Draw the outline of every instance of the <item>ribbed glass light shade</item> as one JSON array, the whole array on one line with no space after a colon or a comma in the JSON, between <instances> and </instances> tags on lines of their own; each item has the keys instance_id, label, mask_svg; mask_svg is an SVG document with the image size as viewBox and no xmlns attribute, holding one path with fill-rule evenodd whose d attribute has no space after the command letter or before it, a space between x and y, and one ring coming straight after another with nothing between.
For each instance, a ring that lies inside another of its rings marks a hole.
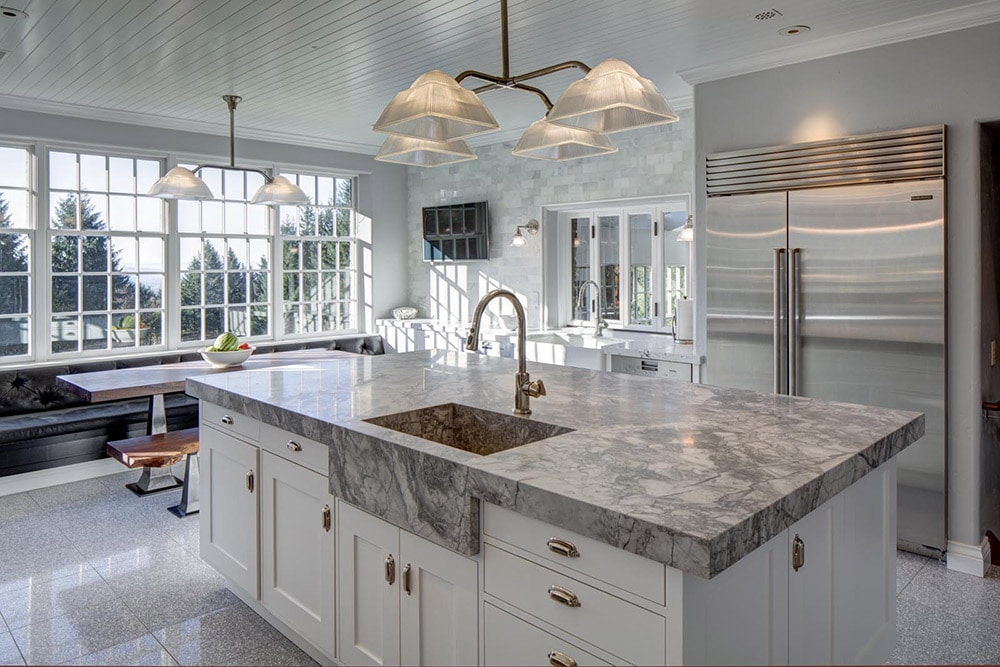
<instances>
[{"instance_id":1,"label":"ribbed glass light shade","mask_svg":"<svg viewBox=\"0 0 1000 667\"><path fill-rule=\"evenodd\" d=\"M512 238L509 244L512 247L524 247L527 243L526 238L522 235L520 227L518 227L515 232L515 234Z\"/></svg>"},{"instance_id":2,"label":"ribbed glass light shade","mask_svg":"<svg viewBox=\"0 0 1000 667\"><path fill-rule=\"evenodd\" d=\"M200 200L213 199L213 194L205 183L189 169L177 166L171 169L153 184L147 194L154 197L165 199Z\"/></svg>"},{"instance_id":3,"label":"ribbed glass light shade","mask_svg":"<svg viewBox=\"0 0 1000 667\"><path fill-rule=\"evenodd\" d=\"M555 161L571 160L615 152L617 149L605 135L581 129L556 125L544 118L531 124L521 137L512 154L517 156Z\"/></svg>"},{"instance_id":4,"label":"ribbed glass light shade","mask_svg":"<svg viewBox=\"0 0 1000 667\"><path fill-rule=\"evenodd\" d=\"M266 183L259 188L251 199L251 204L286 205L307 205L312 203L307 194L283 176L277 176L270 183Z\"/></svg>"},{"instance_id":5,"label":"ribbed glass light shade","mask_svg":"<svg viewBox=\"0 0 1000 667\"><path fill-rule=\"evenodd\" d=\"M392 135L439 141L448 141L495 131L500 127L493 115L474 92L464 88L444 72L433 70L419 76L409 88L398 93L384 110L372 128L376 131Z\"/></svg>"},{"instance_id":6,"label":"ribbed glass light shade","mask_svg":"<svg viewBox=\"0 0 1000 667\"><path fill-rule=\"evenodd\" d=\"M550 122L607 134L676 121L680 119L652 82L639 76L633 68L621 60L609 59L598 64L584 78L572 83L556 102L547 117Z\"/></svg>"},{"instance_id":7,"label":"ribbed glass light shade","mask_svg":"<svg viewBox=\"0 0 1000 667\"><path fill-rule=\"evenodd\" d=\"M466 141L459 139L443 142L395 136L389 136L375 157L376 160L423 167L434 167L476 159L476 155L471 149Z\"/></svg>"},{"instance_id":8,"label":"ribbed glass light shade","mask_svg":"<svg viewBox=\"0 0 1000 667\"><path fill-rule=\"evenodd\" d=\"M685 224L681 229L677 236L676 240L680 242L690 242L694 240L694 235L693 220L691 216L689 216Z\"/></svg>"}]
</instances>

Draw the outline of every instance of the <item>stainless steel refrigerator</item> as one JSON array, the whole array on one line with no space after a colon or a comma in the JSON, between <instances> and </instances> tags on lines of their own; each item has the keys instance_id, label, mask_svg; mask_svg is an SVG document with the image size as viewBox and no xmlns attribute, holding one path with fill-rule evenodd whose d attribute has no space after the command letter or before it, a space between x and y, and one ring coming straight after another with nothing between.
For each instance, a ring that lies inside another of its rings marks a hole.
<instances>
[{"instance_id":1,"label":"stainless steel refrigerator","mask_svg":"<svg viewBox=\"0 0 1000 667\"><path fill-rule=\"evenodd\" d=\"M707 203L707 381L712 384L926 412L926 436L898 456L898 538L901 548L931 554L946 549L946 501L944 179L736 194L711 194Z\"/></svg>"}]
</instances>

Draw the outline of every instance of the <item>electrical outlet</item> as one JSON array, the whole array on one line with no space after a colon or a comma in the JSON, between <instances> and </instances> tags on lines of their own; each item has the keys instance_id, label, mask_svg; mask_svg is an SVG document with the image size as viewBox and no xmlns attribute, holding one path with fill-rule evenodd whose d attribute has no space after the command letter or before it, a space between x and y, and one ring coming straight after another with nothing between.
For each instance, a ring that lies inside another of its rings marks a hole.
<instances>
[{"instance_id":1,"label":"electrical outlet","mask_svg":"<svg viewBox=\"0 0 1000 667\"><path fill-rule=\"evenodd\" d=\"M991 340L990 351L990 366L995 367L997 363L997 344L996 340Z\"/></svg>"}]
</instances>

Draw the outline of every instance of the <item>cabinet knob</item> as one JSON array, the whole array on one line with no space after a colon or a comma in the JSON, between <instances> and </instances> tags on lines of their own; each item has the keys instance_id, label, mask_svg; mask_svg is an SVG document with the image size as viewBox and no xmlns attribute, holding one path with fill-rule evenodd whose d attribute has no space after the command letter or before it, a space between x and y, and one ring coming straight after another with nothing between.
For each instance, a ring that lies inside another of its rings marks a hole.
<instances>
[{"instance_id":1,"label":"cabinet knob","mask_svg":"<svg viewBox=\"0 0 1000 667\"><path fill-rule=\"evenodd\" d=\"M227 415L229 414L225 415L221 418L221 422L226 425L232 425L234 422L233 418L229 415Z\"/></svg>"},{"instance_id":2,"label":"cabinet knob","mask_svg":"<svg viewBox=\"0 0 1000 667\"><path fill-rule=\"evenodd\" d=\"M793 539L792 548L792 563L794 571L798 571L804 564L804 542L797 533Z\"/></svg>"},{"instance_id":3,"label":"cabinet knob","mask_svg":"<svg viewBox=\"0 0 1000 667\"><path fill-rule=\"evenodd\" d=\"M287 449L293 452L298 452L302 450L302 446L298 442L291 440L289 440L286 445Z\"/></svg>"},{"instance_id":4,"label":"cabinet knob","mask_svg":"<svg viewBox=\"0 0 1000 667\"><path fill-rule=\"evenodd\" d=\"M558 585L553 585L548 588L548 594L551 599L559 603L569 607L580 607L581 603L577 595L574 593Z\"/></svg>"},{"instance_id":5,"label":"cabinet knob","mask_svg":"<svg viewBox=\"0 0 1000 667\"><path fill-rule=\"evenodd\" d=\"M396 578L395 565L395 561L393 555L389 554L385 560L384 566L385 568L385 579L391 587L394 583Z\"/></svg>"},{"instance_id":6,"label":"cabinet knob","mask_svg":"<svg viewBox=\"0 0 1000 667\"><path fill-rule=\"evenodd\" d=\"M331 511L329 505L324 505L322 512L322 527L324 531L329 532L331 529L332 524Z\"/></svg>"},{"instance_id":7,"label":"cabinet knob","mask_svg":"<svg viewBox=\"0 0 1000 667\"><path fill-rule=\"evenodd\" d=\"M553 667L577 667L577 662L571 657L557 650L553 650L548 653L549 664Z\"/></svg>"},{"instance_id":8,"label":"cabinet knob","mask_svg":"<svg viewBox=\"0 0 1000 667\"><path fill-rule=\"evenodd\" d=\"M562 556L572 558L579 557L580 553L576 546L572 542L556 537L550 537L546 543L549 550Z\"/></svg>"}]
</instances>

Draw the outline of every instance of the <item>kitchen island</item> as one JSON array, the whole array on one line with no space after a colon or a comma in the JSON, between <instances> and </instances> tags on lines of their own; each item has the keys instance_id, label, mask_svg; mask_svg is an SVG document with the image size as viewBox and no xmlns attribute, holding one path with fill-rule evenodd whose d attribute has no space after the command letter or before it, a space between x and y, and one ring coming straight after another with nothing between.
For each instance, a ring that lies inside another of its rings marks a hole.
<instances>
[{"instance_id":1,"label":"kitchen island","mask_svg":"<svg viewBox=\"0 0 1000 667\"><path fill-rule=\"evenodd\" d=\"M875 662L887 659L895 635L895 455L923 435L923 416L913 413L538 364L530 368L548 387L548 395L533 401L531 417L512 417L514 361L473 354L431 351L310 363L190 379L187 392L202 400L203 501L202 554L227 577L237 593L318 658L370 664L472 662L488 664Z\"/></svg>"}]
</instances>

